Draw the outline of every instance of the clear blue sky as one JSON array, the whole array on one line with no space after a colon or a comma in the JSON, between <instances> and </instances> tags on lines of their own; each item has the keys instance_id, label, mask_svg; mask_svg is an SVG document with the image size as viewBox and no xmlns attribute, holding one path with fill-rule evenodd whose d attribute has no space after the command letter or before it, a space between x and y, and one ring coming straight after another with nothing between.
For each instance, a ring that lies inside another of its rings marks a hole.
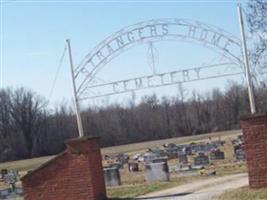
<instances>
[{"instance_id":1,"label":"clear blue sky","mask_svg":"<svg viewBox=\"0 0 267 200\"><path fill-rule=\"evenodd\" d=\"M31 89L44 97L48 98L63 49L65 45L65 39L70 38L72 43L73 57L75 65L99 42L118 30L126 26L142 21L157 18L181 18L197 20L217 26L239 37L238 20L236 6L238 2L234 0L216 1L126 1L106 1L102 2L94 1L13 1L1 1L2 9L2 30L1 34L2 40L2 80L3 87L15 87L24 86ZM176 44L169 43L164 46L158 47L170 52L168 59L165 56L161 57L168 65L177 66L208 63L214 58L213 52L202 51L200 47L191 44L175 43ZM147 68L144 63L135 61L145 51L138 47L122 55L111 62L110 67L106 72L110 76L105 78L110 80L117 76L121 79L123 72L129 72L135 68L130 65L134 63L141 69ZM61 69L54 89L53 94L50 98L52 104L63 99L69 99L72 95L70 73L67 57L66 56ZM220 82L216 86L225 86ZM178 60L176 57L183 54ZM245 6L245 1L241 3ZM195 63L190 62L195 59Z\"/></svg>"}]
</instances>

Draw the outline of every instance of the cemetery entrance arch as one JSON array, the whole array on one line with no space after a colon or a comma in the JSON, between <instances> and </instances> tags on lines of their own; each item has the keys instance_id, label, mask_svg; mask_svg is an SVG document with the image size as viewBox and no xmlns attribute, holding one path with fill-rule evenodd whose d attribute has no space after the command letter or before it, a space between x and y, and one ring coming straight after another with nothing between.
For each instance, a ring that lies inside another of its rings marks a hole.
<instances>
[{"instance_id":1,"label":"cemetery entrance arch","mask_svg":"<svg viewBox=\"0 0 267 200\"><path fill-rule=\"evenodd\" d=\"M217 76L205 77L201 77L200 74L201 69L207 67L215 67L213 66L205 66L183 70L166 72L159 74L151 74L141 77L135 77L130 79L101 84L95 84L94 79L99 70L113 59L124 51L138 45L146 43L152 44L156 41L180 41L191 42L202 45L206 47L211 48L218 52L229 60L229 63L233 63L242 69L240 73L244 73L243 68L243 64L241 57L242 53L240 40L233 35L217 27L197 21L181 19L157 19L142 22L123 28L105 39L101 42L87 54L78 66L74 68L72 65L71 53L69 40L67 40L69 49L69 53L71 65L74 90L79 130L82 128L80 119L79 119L79 101L87 99L123 93L142 89L193 81L209 78L214 78ZM98 88L102 89L104 87L106 92L97 95L90 93L90 90L94 88ZM152 84L154 78L158 80L158 84ZM195 74L193 78L189 76L190 72L194 72ZM164 77L168 77L168 81L164 80ZM183 78L178 79L178 75ZM229 75L228 73L223 76Z\"/></svg>"}]
</instances>

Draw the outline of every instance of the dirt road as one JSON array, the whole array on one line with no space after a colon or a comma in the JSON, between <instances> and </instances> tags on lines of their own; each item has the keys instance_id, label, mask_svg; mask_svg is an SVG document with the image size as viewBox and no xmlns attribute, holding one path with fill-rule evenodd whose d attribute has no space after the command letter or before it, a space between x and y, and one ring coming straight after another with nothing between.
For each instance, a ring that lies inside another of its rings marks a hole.
<instances>
[{"instance_id":1,"label":"dirt road","mask_svg":"<svg viewBox=\"0 0 267 200\"><path fill-rule=\"evenodd\" d=\"M248 185L248 179L247 174L243 173L241 174L229 175L227 176L214 178L202 181L199 181L173 188L161 191L148 194L138 198L138 199L155 200L214 200L221 194L229 190L239 188Z\"/></svg>"}]
</instances>

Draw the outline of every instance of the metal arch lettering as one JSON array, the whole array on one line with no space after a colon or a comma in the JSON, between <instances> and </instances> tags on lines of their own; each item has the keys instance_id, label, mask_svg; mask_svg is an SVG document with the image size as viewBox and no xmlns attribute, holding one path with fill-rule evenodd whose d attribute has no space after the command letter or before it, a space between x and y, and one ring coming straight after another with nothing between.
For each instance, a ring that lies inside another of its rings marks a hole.
<instances>
[{"instance_id":1,"label":"metal arch lettering","mask_svg":"<svg viewBox=\"0 0 267 200\"><path fill-rule=\"evenodd\" d=\"M85 57L80 64L75 70L75 76L76 80L78 77L82 79L77 91L79 96L82 95L84 88L90 83L97 72L106 64L123 51L134 46L144 42L148 42L158 40L174 40L193 41L209 47L215 48L225 55L233 62L239 65L243 62L239 58L239 51L235 52L231 49L241 49L239 39L219 28L196 21L179 19L159 19L157 20L152 20L135 24L131 26L122 29L101 42L88 54Z\"/></svg>"},{"instance_id":2,"label":"metal arch lettering","mask_svg":"<svg viewBox=\"0 0 267 200\"><path fill-rule=\"evenodd\" d=\"M223 65L227 66L230 65L234 65L234 63L222 63L216 64L211 65L192 68L188 68L184 70L173 71L161 73L159 74L155 74L127 79L115 81L107 83L103 83L89 86L87 86L87 91L91 93L83 96L79 99L80 101L88 99L92 99L96 98L103 97L120 94L129 92L136 91L143 89L148 89L160 87L165 86L180 84L197 81L217 78L229 76L244 75L244 72L239 70L234 72L228 73L230 72L225 72L222 74L218 74L214 75L202 73L202 70L211 70L211 68L221 67ZM97 93L97 91L101 91L101 93Z\"/></svg>"}]
</instances>

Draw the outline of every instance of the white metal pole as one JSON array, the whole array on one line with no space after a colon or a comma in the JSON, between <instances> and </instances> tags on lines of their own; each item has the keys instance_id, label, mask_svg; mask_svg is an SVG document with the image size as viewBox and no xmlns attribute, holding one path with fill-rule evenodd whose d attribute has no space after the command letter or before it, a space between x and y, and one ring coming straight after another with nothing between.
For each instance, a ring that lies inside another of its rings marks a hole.
<instances>
[{"instance_id":1,"label":"white metal pole","mask_svg":"<svg viewBox=\"0 0 267 200\"><path fill-rule=\"evenodd\" d=\"M80 112L79 101L78 102L76 87L74 74L73 63L71 50L70 41L69 39L66 40L68 47L69 57L71 72L72 81L73 89L74 94L75 106L77 121L79 136L79 137L83 137L84 135L82 123Z\"/></svg>"},{"instance_id":2,"label":"white metal pole","mask_svg":"<svg viewBox=\"0 0 267 200\"><path fill-rule=\"evenodd\" d=\"M245 36L243 18L242 13L242 9L240 4L238 4L238 9L239 21L241 38L242 52L244 62L246 79L248 90L249 99L250 103L250 109L252 114L254 114L256 111L254 95L253 87L253 83L251 77L249 66L248 56L247 51L246 41Z\"/></svg>"}]
</instances>

